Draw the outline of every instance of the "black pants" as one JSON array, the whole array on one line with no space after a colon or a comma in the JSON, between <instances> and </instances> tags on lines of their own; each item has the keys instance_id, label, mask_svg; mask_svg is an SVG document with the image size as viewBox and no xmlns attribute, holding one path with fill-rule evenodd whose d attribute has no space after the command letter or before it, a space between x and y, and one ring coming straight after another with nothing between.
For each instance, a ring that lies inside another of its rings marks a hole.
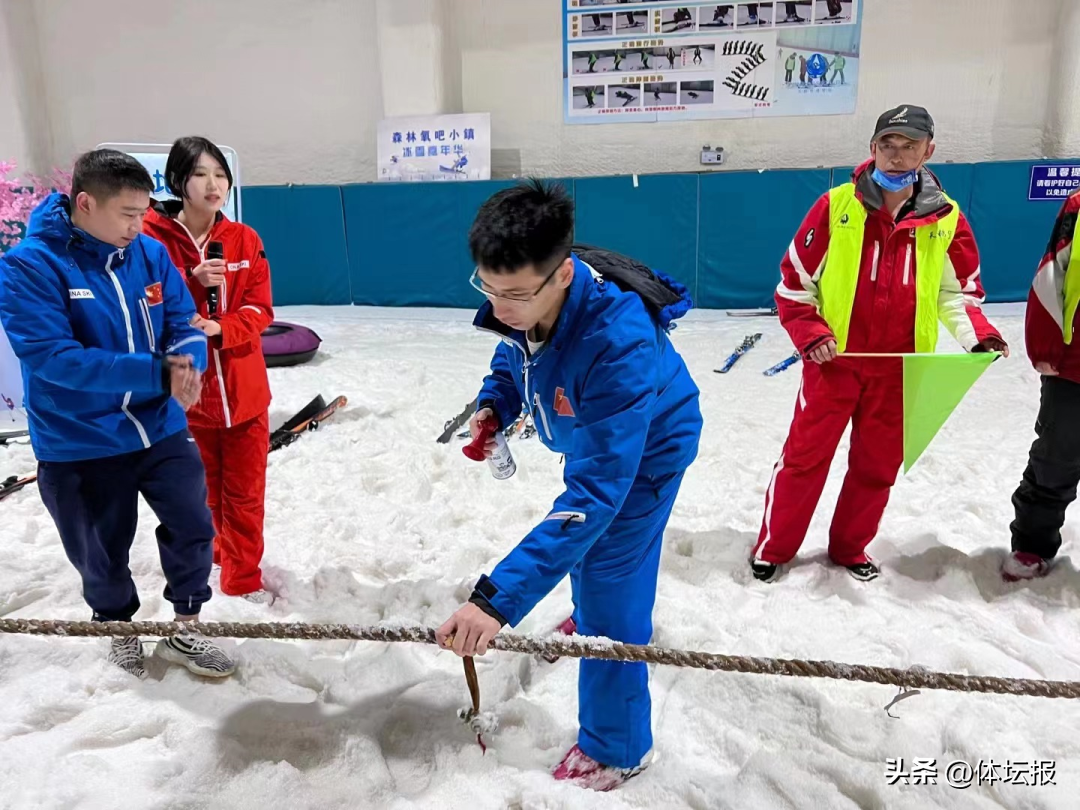
<instances>
[{"instance_id":1,"label":"black pants","mask_svg":"<svg viewBox=\"0 0 1080 810\"><path fill-rule=\"evenodd\" d=\"M1013 550L1035 554L1045 559L1054 558L1061 545L1060 530L1064 522L1066 507L1075 500L1080 479L1080 384L1060 378L1045 377L1042 382L1041 405L1036 427L1037 437L1030 449L1028 465L1021 484L1014 494L1015 519L1011 526Z\"/></svg>"},{"instance_id":2,"label":"black pants","mask_svg":"<svg viewBox=\"0 0 1080 810\"><path fill-rule=\"evenodd\" d=\"M161 523L156 532L161 562L167 583L163 594L179 615L195 615L212 594L208 582L211 567L214 530L207 500L204 468L193 438L185 431L164 439L148 449L108 458L74 462L39 462L38 484L41 496L59 531L66 554L81 576L84 598L98 621L129 621L141 606L128 565L129 553L137 527L138 498L141 493Z\"/></svg>"}]
</instances>

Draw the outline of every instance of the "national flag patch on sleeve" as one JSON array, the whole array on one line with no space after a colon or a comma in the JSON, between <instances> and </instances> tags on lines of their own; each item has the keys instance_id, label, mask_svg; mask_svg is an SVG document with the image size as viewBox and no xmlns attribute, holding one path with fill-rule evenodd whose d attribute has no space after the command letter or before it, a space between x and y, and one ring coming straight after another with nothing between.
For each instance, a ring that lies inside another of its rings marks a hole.
<instances>
[{"instance_id":1,"label":"national flag patch on sleeve","mask_svg":"<svg viewBox=\"0 0 1080 810\"><path fill-rule=\"evenodd\" d=\"M159 305L163 303L163 291L161 282L157 282L146 287L144 291L148 306Z\"/></svg>"},{"instance_id":2,"label":"national flag patch on sleeve","mask_svg":"<svg viewBox=\"0 0 1080 810\"><path fill-rule=\"evenodd\" d=\"M555 393L554 407L557 415L561 416L572 417L576 416L575 412L566 396L563 388L557 387Z\"/></svg>"}]
</instances>

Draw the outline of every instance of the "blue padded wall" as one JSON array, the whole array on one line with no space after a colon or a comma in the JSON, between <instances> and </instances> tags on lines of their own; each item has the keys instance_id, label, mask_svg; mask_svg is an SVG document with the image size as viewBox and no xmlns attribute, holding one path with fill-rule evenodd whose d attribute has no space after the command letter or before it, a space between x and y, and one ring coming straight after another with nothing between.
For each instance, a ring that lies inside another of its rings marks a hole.
<instances>
[{"instance_id":1,"label":"blue padded wall","mask_svg":"<svg viewBox=\"0 0 1080 810\"><path fill-rule=\"evenodd\" d=\"M349 269L340 188L336 186L257 186L242 188L242 215L244 223L255 229L262 239L270 264L274 305L307 304L333 305L350 303Z\"/></svg>"},{"instance_id":2,"label":"blue padded wall","mask_svg":"<svg viewBox=\"0 0 1080 810\"><path fill-rule=\"evenodd\" d=\"M467 284L472 269L466 237L479 206L493 193L510 185L510 180L466 183L372 184L341 187L248 187L243 190L243 218L263 236L272 268L275 303L477 307L483 298ZM631 176L559 180L576 199L577 240L624 252L672 275L690 288L699 308L752 308L771 306L781 259L805 213L822 192L849 179L851 167L827 169L639 176L636 188ZM949 194L958 201L972 225L980 249L984 281L990 301L1023 301L1061 203L1027 200L1031 167L1042 160L977 164L931 164Z\"/></svg>"},{"instance_id":3,"label":"blue padded wall","mask_svg":"<svg viewBox=\"0 0 1080 810\"><path fill-rule=\"evenodd\" d=\"M631 176L579 179L574 183L576 202L576 241L611 249L635 258L687 285L697 302L698 175L657 175L639 176L636 188Z\"/></svg>"},{"instance_id":4,"label":"blue padded wall","mask_svg":"<svg viewBox=\"0 0 1080 810\"><path fill-rule=\"evenodd\" d=\"M751 308L772 306L774 290L779 279L779 264L804 216L817 198L829 189L830 172L826 169L753 172L722 172L700 176L700 214L698 256L698 305L707 308Z\"/></svg>"},{"instance_id":5,"label":"blue padded wall","mask_svg":"<svg viewBox=\"0 0 1080 810\"><path fill-rule=\"evenodd\" d=\"M367 184L346 186L342 190L344 204L353 303L363 305L396 306L478 307L484 299L468 282L474 268L468 253L468 231L480 206L494 193L513 184L508 181L472 182ZM571 195L573 184L563 181Z\"/></svg>"}]
</instances>

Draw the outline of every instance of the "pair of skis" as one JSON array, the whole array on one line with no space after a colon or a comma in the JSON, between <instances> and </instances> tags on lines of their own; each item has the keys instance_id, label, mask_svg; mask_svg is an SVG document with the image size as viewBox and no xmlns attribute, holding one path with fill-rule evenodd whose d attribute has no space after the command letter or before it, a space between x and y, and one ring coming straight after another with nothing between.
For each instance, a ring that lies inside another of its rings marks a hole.
<instances>
[{"instance_id":1,"label":"pair of skis","mask_svg":"<svg viewBox=\"0 0 1080 810\"><path fill-rule=\"evenodd\" d=\"M343 396L337 397L328 404L320 394L300 411L271 434L268 452L272 452L292 444L307 432L317 430L321 424L328 420L341 408L347 405L347 398Z\"/></svg>"},{"instance_id":2,"label":"pair of skis","mask_svg":"<svg viewBox=\"0 0 1080 810\"><path fill-rule=\"evenodd\" d=\"M713 371L723 374L728 373L737 362L761 340L763 334L757 333L745 337L742 343L725 361L723 365ZM762 372L766 376L775 376L793 365L801 359L800 353L796 351L791 356Z\"/></svg>"},{"instance_id":3,"label":"pair of skis","mask_svg":"<svg viewBox=\"0 0 1080 810\"><path fill-rule=\"evenodd\" d=\"M33 474L22 477L12 476L0 481L0 501L17 492L37 480L37 474Z\"/></svg>"}]
</instances>

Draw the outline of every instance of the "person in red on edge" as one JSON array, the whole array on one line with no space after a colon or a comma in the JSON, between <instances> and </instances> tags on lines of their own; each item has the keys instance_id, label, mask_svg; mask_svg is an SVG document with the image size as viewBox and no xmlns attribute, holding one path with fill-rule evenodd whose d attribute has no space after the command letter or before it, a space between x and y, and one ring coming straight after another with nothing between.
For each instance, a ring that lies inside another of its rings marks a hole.
<instances>
[{"instance_id":1,"label":"person in red on edge","mask_svg":"<svg viewBox=\"0 0 1080 810\"><path fill-rule=\"evenodd\" d=\"M966 351L1009 351L1005 343L979 309L984 298L977 247L967 220L924 164L934 155L934 123L926 109L907 104L880 115L870 146L872 158L853 171L853 182L830 190L809 211L781 264L782 278L775 294L781 321L806 361L792 426L768 488L763 522L751 562L753 576L770 582L801 546L827 477L832 458L850 420L852 428L848 470L836 507L829 538L829 558L860 580L873 580L881 571L864 550L875 536L903 457L903 379L901 358L844 358L842 353L934 353L940 319Z\"/></svg>"},{"instance_id":2,"label":"person in red on edge","mask_svg":"<svg viewBox=\"0 0 1080 810\"><path fill-rule=\"evenodd\" d=\"M269 434L268 409L271 397L260 335L273 320L270 272L261 240L252 228L229 220L221 213L234 182L226 158L215 144L202 137L183 137L175 142L166 161L166 188L180 200L158 203L146 214L144 232L164 243L174 264L183 272L199 313L191 323L207 335L210 356L200 399L187 416L206 469L209 502L215 528L214 561L221 565L221 592L259 603L272 603L272 596L264 588L260 566L263 553L264 498ZM206 259L207 246L214 241L222 245L224 259Z\"/></svg>"},{"instance_id":3,"label":"person in red on edge","mask_svg":"<svg viewBox=\"0 0 1080 810\"><path fill-rule=\"evenodd\" d=\"M1016 517L1011 526L1012 551L1003 564L1002 575L1007 582L1046 576L1063 540L1060 534L1067 506L1075 500L1080 479L1080 423L1074 421L1080 410L1080 348L1076 341L1076 313L1080 299L1080 254L1073 250L1080 207L1080 192L1075 192L1066 201L1060 210L1045 254L1030 291L1026 317L1026 344L1029 360L1042 376L1040 409L1035 428L1037 436L1030 449L1029 462L1012 500Z\"/></svg>"}]
</instances>

